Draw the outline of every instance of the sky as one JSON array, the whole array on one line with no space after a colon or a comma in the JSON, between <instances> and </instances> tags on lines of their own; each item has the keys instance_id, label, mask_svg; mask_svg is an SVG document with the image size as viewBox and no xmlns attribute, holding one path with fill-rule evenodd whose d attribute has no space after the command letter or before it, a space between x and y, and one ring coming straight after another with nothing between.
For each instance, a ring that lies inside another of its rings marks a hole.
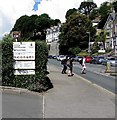
<instances>
[{"instance_id":1,"label":"sky","mask_svg":"<svg viewBox=\"0 0 117 120\"><path fill-rule=\"evenodd\" d=\"M65 16L66 12L70 9L75 8L77 9L84 0L0 0L0 39L2 38L5 33L9 33L13 27L17 19L19 19L21 16L26 15L30 16L34 14L39 15L44 14L42 13L46 13L53 19L59 19L62 21L60 22L65 22ZM108 0L92 0L97 4L98 7L104 2Z\"/></svg>"}]
</instances>

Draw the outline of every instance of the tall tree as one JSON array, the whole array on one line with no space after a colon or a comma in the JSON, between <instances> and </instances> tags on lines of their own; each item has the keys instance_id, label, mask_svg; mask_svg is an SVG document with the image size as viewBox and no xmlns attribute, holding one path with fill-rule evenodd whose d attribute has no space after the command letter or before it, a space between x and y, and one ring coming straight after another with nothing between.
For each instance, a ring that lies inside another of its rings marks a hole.
<instances>
[{"instance_id":1,"label":"tall tree","mask_svg":"<svg viewBox=\"0 0 117 120\"><path fill-rule=\"evenodd\" d=\"M114 3L112 4L115 11L117 14L117 0L116 2L112 2Z\"/></svg>"},{"instance_id":2,"label":"tall tree","mask_svg":"<svg viewBox=\"0 0 117 120\"><path fill-rule=\"evenodd\" d=\"M16 22L12 30L11 29L11 33L13 31L20 31L21 33L21 37L24 38L36 40L36 39L45 40L46 33L45 32L47 28L50 28L50 26L53 26L61 22L59 21L61 20L57 19L54 20L49 17L49 15L44 13L45 14L38 15L40 16L35 15L29 16L25 15L20 17Z\"/></svg>"},{"instance_id":3,"label":"tall tree","mask_svg":"<svg viewBox=\"0 0 117 120\"><path fill-rule=\"evenodd\" d=\"M111 6L109 2L106 2L102 3L99 9L99 12L101 16L101 20L104 19L106 19L109 14L111 11Z\"/></svg>"},{"instance_id":4,"label":"tall tree","mask_svg":"<svg viewBox=\"0 0 117 120\"><path fill-rule=\"evenodd\" d=\"M72 16L72 14L77 12L77 9L73 8L74 9L69 9L66 13L65 18L67 19L71 14Z\"/></svg>"},{"instance_id":5,"label":"tall tree","mask_svg":"<svg viewBox=\"0 0 117 120\"><path fill-rule=\"evenodd\" d=\"M13 31L21 31L21 37L27 36L25 35L28 33L26 33L28 29L27 26L28 28L27 23L28 19L29 21L29 16L25 15L23 16L22 16L17 20L16 21L16 22L12 30L11 29L11 33Z\"/></svg>"},{"instance_id":6,"label":"tall tree","mask_svg":"<svg viewBox=\"0 0 117 120\"><path fill-rule=\"evenodd\" d=\"M90 15L91 11L95 8L97 8L97 5L93 2L89 2L83 1L85 2L81 2L79 9L78 7L79 12L84 14L88 16Z\"/></svg>"},{"instance_id":7,"label":"tall tree","mask_svg":"<svg viewBox=\"0 0 117 120\"><path fill-rule=\"evenodd\" d=\"M59 43L60 43L59 49L60 47L60 54L69 54L69 49L76 47L78 48L78 47L82 50L88 48L89 36L90 35L86 33L89 32L90 32L91 38L95 33L96 32L95 28L92 27L92 23L89 18L84 15L80 14L81 13L78 13L70 15L69 19L67 19L65 23L62 25L61 29L61 33L59 37L60 39Z\"/></svg>"},{"instance_id":8,"label":"tall tree","mask_svg":"<svg viewBox=\"0 0 117 120\"><path fill-rule=\"evenodd\" d=\"M96 8L92 10L89 17L92 21L93 20L98 17L99 18L100 18L99 9L100 8Z\"/></svg>"},{"instance_id":9,"label":"tall tree","mask_svg":"<svg viewBox=\"0 0 117 120\"><path fill-rule=\"evenodd\" d=\"M102 29L107 19L109 14L110 14L111 10L111 4L109 2L105 2L103 3L102 3L99 9L100 19L100 23L98 24L98 28L101 29Z\"/></svg>"}]
</instances>

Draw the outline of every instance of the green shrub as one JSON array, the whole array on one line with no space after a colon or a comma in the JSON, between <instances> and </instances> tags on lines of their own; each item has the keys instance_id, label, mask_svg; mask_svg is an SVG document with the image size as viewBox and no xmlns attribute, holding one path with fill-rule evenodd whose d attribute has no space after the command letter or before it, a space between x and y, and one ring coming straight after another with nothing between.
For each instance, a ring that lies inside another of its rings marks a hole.
<instances>
[{"instance_id":1,"label":"green shrub","mask_svg":"<svg viewBox=\"0 0 117 120\"><path fill-rule=\"evenodd\" d=\"M49 78L47 80L47 63L48 49L46 43L44 42L35 41L35 57L36 55L35 62L35 75L14 75L14 71L13 64L14 63L13 56L13 42L10 40L3 40L1 44L2 44L2 85L7 86L17 87L24 88L35 91L39 91L39 92L48 90L49 89L53 87L53 86Z\"/></svg>"},{"instance_id":2,"label":"green shrub","mask_svg":"<svg viewBox=\"0 0 117 120\"><path fill-rule=\"evenodd\" d=\"M5 39L1 42L2 48L2 85L12 86L13 84L14 79L13 64L14 60L13 59L13 54L12 50L13 52L12 41L10 38L7 38Z\"/></svg>"},{"instance_id":3,"label":"green shrub","mask_svg":"<svg viewBox=\"0 0 117 120\"><path fill-rule=\"evenodd\" d=\"M69 48L69 50L68 51L73 54L76 55L82 50L78 47L72 47L74 48Z\"/></svg>"},{"instance_id":4,"label":"green shrub","mask_svg":"<svg viewBox=\"0 0 117 120\"><path fill-rule=\"evenodd\" d=\"M80 56L89 56L89 53L85 52L86 51L82 51L77 55Z\"/></svg>"}]
</instances>

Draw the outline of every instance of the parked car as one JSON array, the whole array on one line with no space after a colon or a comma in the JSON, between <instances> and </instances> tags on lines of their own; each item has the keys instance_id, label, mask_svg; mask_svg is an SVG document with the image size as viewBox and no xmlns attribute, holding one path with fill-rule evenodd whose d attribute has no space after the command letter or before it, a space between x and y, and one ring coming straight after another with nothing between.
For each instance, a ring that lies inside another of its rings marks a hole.
<instances>
[{"instance_id":1,"label":"parked car","mask_svg":"<svg viewBox=\"0 0 117 120\"><path fill-rule=\"evenodd\" d=\"M74 56L74 61L78 61L78 56L76 56L75 58Z\"/></svg>"},{"instance_id":2,"label":"parked car","mask_svg":"<svg viewBox=\"0 0 117 120\"><path fill-rule=\"evenodd\" d=\"M117 58L113 57L109 57L111 58L108 58L107 62L110 62L110 65L113 66L117 66Z\"/></svg>"},{"instance_id":3,"label":"parked car","mask_svg":"<svg viewBox=\"0 0 117 120\"><path fill-rule=\"evenodd\" d=\"M108 60L107 58L104 58L101 63L102 65L106 65Z\"/></svg>"},{"instance_id":4,"label":"parked car","mask_svg":"<svg viewBox=\"0 0 117 120\"><path fill-rule=\"evenodd\" d=\"M104 56L98 56L98 62L96 63L101 64L102 62L105 58Z\"/></svg>"},{"instance_id":5,"label":"parked car","mask_svg":"<svg viewBox=\"0 0 117 120\"><path fill-rule=\"evenodd\" d=\"M104 59L104 57L102 56L97 56L93 57L90 61L90 64L101 64Z\"/></svg>"},{"instance_id":6,"label":"parked car","mask_svg":"<svg viewBox=\"0 0 117 120\"><path fill-rule=\"evenodd\" d=\"M54 57L52 55L48 55L48 58L51 59Z\"/></svg>"},{"instance_id":7,"label":"parked car","mask_svg":"<svg viewBox=\"0 0 117 120\"><path fill-rule=\"evenodd\" d=\"M83 57L79 56L75 56L77 57L74 57L74 61L75 61L79 62Z\"/></svg>"},{"instance_id":8,"label":"parked car","mask_svg":"<svg viewBox=\"0 0 117 120\"><path fill-rule=\"evenodd\" d=\"M57 60L60 61L61 61L67 57L64 55L59 55L58 57L57 55Z\"/></svg>"},{"instance_id":9,"label":"parked car","mask_svg":"<svg viewBox=\"0 0 117 120\"><path fill-rule=\"evenodd\" d=\"M91 61L90 59L90 64L96 64L97 59L96 55L95 57L92 57Z\"/></svg>"},{"instance_id":10,"label":"parked car","mask_svg":"<svg viewBox=\"0 0 117 120\"><path fill-rule=\"evenodd\" d=\"M81 56L78 57L78 61L79 63L82 58L83 60L83 57Z\"/></svg>"},{"instance_id":11,"label":"parked car","mask_svg":"<svg viewBox=\"0 0 117 120\"><path fill-rule=\"evenodd\" d=\"M53 59L57 59L57 56L55 55L53 55Z\"/></svg>"},{"instance_id":12,"label":"parked car","mask_svg":"<svg viewBox=\"0 0 117 120\"><path fill-rule=\"evenodd\" d=\"M85 61L87 62L85 63L90 63L90 62L92 58L91 56L86 56Z\"/></svg>"}]
</instances>

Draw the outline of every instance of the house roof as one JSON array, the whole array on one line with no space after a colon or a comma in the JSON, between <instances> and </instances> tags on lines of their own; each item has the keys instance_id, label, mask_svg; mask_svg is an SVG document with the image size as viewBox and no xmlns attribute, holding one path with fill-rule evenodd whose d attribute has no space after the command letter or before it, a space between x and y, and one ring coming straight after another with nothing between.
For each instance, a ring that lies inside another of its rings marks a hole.
<instances>
[{"instance_id":1,"label":"house roof","mask_svg":"<svg viewBox=\"0 0 117 120\"><path fill-rule=\"evenodd\" d=\"M114 21L117 15L117 12L116 14L114 10L112 13L110 13L105 23L103 28L105 28L108 23L108 22L113 21Z\"/></svg>"}]
</instances>

